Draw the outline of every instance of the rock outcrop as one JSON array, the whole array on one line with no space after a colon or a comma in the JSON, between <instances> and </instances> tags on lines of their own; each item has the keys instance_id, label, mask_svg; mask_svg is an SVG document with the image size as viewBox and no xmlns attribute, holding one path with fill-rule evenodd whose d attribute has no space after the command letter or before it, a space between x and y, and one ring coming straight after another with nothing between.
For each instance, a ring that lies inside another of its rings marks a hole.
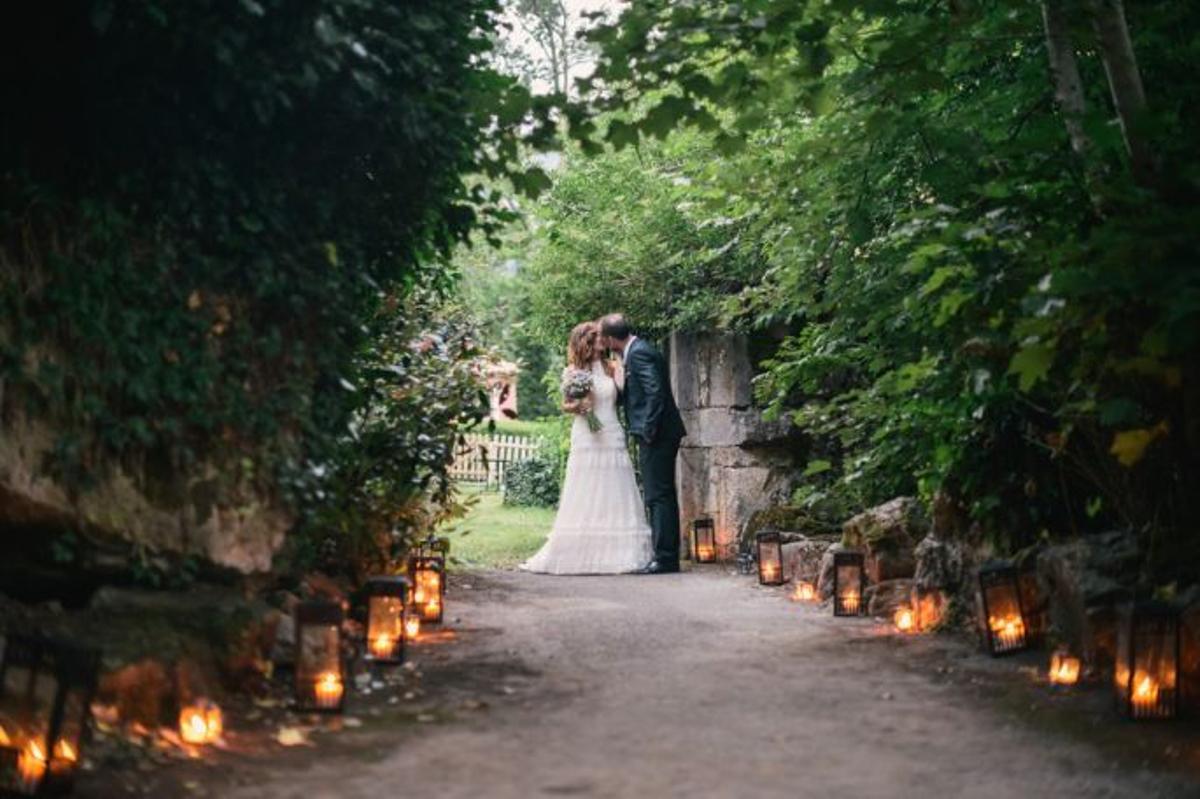
<instances>
[{"instance_id":1,"label":"rock outcrop","mask_svg":"<svg viewBox=\"0 0 1200 799\"><path fill-rule=\"evenodd\" d=\"M220 488L215 468L199 466L187 474L174 475L147 465L107 464L105 470L97 470L97 483L76 495L43 468L55 445L55 433L49 425L12 412L0 425L0 528L83 529L101 539L126 543L144 551L194 556L243 573L267 572L291 522L290 516L267 499L247 491L233 501Z\"/></svg>"},{"instance_id":2,"label":"rock outcrop","mask_svg":"<svg viewBox=\"0 0 1200 799\"><path fill-rule=\"evenodd\" d=\"M854 516L844 523L842 544L863 551L866 556L866 571L871 582L913 577L916 569L915 545L923 538L929 527L928 520L919 501L909 497L899 497Z\"/></svg>"}]
</instances>

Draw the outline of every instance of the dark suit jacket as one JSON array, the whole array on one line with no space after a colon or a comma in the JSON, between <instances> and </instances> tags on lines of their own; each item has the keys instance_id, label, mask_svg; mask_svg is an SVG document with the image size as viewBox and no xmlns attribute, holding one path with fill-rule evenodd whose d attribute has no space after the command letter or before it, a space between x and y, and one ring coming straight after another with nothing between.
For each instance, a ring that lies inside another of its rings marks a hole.
<instances>
[{"instance_id":1,"label":"dark suit jacket","mask_svg":"<svg viewBox=\"0 0 1200 799\"><path fill-rule=\"evenodd\" d=\"M665 360L655 347L638 337L630 346L625 365L625 385L622 397L630 432L646 445L667 442L675 444L687 434L672 393Z\"/></svg>"}]
</instances>

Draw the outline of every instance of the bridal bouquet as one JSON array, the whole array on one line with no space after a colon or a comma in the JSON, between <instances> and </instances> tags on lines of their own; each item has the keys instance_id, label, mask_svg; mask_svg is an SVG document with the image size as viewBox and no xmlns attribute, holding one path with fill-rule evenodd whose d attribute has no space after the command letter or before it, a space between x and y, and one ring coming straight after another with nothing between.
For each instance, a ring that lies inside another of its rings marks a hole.
<instances>
[{"instance_id":1,"label":"bridal bouquet","mask_svg":"<svg viewBox=\"0 0 1200 799\"><path fill-rule=\"evenodd\" d=\"M560 387L565 401L572 402L575 408L571 412L583 415L591 432L595 433L602 429L602 425L592 409L590 400L593 387L593 378L590 372L573 368L568 368L564 371Z\"/></svg>"}]
</instances>

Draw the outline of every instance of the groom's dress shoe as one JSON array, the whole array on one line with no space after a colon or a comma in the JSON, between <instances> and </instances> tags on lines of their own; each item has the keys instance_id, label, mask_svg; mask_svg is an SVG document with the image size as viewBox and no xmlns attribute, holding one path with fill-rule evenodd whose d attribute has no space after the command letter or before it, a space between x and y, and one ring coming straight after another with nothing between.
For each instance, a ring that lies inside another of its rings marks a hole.
<instances>
[{"instance_id":1,"label":"groom's dress shoe","mask_svg":"<svg viewBox=\"0 0 1200 799\"><path fill-rule=\"evenodd\" d=\"M661 562L656 560L651 562L643 571L647 574L659 574L678 573L680 569L678 564L670 564Z\"/></svg>"}]
</instances>

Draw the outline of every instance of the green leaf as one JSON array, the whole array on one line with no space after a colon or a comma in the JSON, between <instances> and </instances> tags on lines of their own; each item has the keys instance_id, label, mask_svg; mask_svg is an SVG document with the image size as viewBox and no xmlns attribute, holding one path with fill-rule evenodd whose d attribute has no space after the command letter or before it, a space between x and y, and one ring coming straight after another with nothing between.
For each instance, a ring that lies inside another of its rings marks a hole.
<instances>
[{"instance_id":1,"label":"green leaf","mask_svg":"<svg viewBox=\"0 0 1200 799\"><path fill-rule=\"evenodd\" d=\"M832 470L833 466L831 462L827 460L813 460L809 462L801 476L810 477Z\"/></svg>"},{"instance_id":2,"label":"green leaf","mask_svg":"<svg viewBox=\"0 0 1200 799\"><path fill-rule=\"evenodd\" d=\"M1055 348L1053 344L1033 343L1024 347L1014 354L1010 362L1007 374L1018 374L1018 383L1021 391L1027 392L1046 377L1054 361L1055 355Z\"/></svg>"}]
</instances>

